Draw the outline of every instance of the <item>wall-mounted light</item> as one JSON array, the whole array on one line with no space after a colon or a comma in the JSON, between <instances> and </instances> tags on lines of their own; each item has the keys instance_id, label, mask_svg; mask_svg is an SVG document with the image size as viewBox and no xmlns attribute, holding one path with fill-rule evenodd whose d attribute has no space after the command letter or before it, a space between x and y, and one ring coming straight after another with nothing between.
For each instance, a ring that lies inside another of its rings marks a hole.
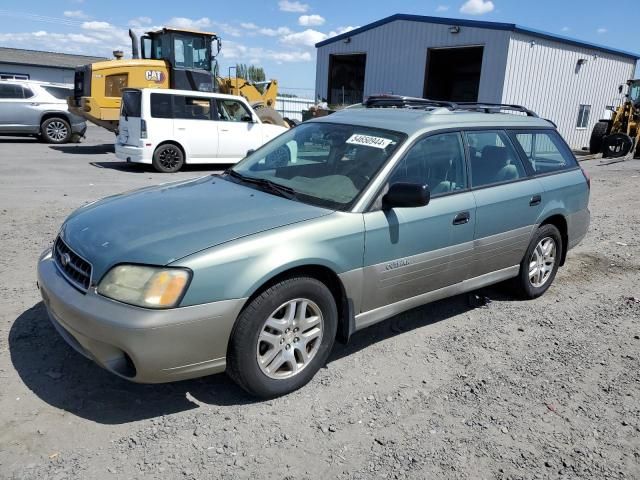
<instances>
[{"instance_id":1,"label":"wall-mounted light","mask_svg":"<svg viewBox=\"0 0 640 480\"><path fill-rule=\"evenodd\" d=\"M344 41L345 44L349 44L351 41L351 37L347 37Z\"/></svg>"},{"instance_id":2,"label":"wall-mounted light","mask_svg":"<svg viewBox=\"0 0 640 480\"><path fill-rule=\"evenodd\" d=\"M580 66L581 66L587 63L588 61L588 60L584 58L580 58L579 60L578 58L577 65Z\"/></svg>"},{"instance_id":3,"label":"wall-mounted light","mask_svg":"<svg viewBox=\"0 0 640 480\"><path fill-rule=\"evenodd\" d=\"M536 47L536 42L532 40L532 41L529 42L530 47L533 48L535 45Z\"/></svg>"},{"instance_id":4,"label":"wall-mounted light","mask_svg":"<svg viewBox=\"0 0 640 480\"><path fill-rule=\"evenodd\" d=\"M458 26L450 26L449 28L449 32L452 34L458 34L460 31L460 27Z\"/></svg>"},{"instance_id":5,"label":"wall-mounted light","mask_svg":"<svg viewBox=\"0 0 640 480\"><path fill-rule=\"evenodd\" d=\"M600 57L599 56L598 54L594 54L593 57L594 60L596 60Z\"/></svg>"}]
</instances>

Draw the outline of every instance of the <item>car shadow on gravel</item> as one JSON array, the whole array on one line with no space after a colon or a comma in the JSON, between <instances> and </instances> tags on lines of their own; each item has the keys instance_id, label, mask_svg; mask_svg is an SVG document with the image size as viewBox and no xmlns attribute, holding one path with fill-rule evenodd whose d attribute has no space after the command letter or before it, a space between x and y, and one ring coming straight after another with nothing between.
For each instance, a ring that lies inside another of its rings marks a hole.
<instances>
[{"instance_id":1,"label":"car shadow on gravel","mask_svg":"<svg viewBox=\"0 0 640 480\"><path fill-rule=\"evenodd\" d=\"M106 144L90 145L74 144L49 146L50 149L67 154L86 155L107 154L115 152L115 147L113 143L108 143Z\"/></svg>"},{"instance_id":2,"label":"car shadow on gravel","mask_svg":"<svg viewBox=\"0 0 640 480\"><path fill-rule=\"evenodd\" d=\"M57 333L49 321L44 304L40 302L21 314L14 322L9 334L9 346L12 363L25 385L44 402L80 417L104 424L120 424L182 412L197 408L202 404L222 406L257 403L261 401L248 395L223 374L209 376L204 378L171 383L151 385L137 384L124 380L105 370L76 352ZM370 327L354 335L348 345L336 344L328 363L336 361L386 339L440 322L478 307L477 299L512 300L497 287L473 292L472 296L461 295L416 308Z\"/></svg>"},{"instance_id":3,"label":"car shadow on gravel","mask_svg":"<svg viewBox=\"0 0 640 480\"><path fill-rule=\"evenodd\" d=\"M150 164L131 163L119 161L106 161L104 162L90 162L91 165L97 168L102 168L125 172L136 173L150 173L159 174ZM196 165L184 165L179 172L195 172L218 173L234 165L230 164L198 164ZM166 173L160 175L165 176L170 180L172 174Z\"/></svg>"},{"instance_id":4,"label":"car shadow on gravel","mask_svg":"<svg viewBox=\"0 0 640 480\"><path fill-rule=\"evenodd\" d=\"M240 405L258 402L238 387L224 373L203 378L165 384L149 385L136 384L122 379L98 366L75 351L61 338L49 321L44 304L40 302L20 315L13 324L9 334L9 346L12 363L24 384L44 402L78 416L103 424L121 424L180 412L198 408L200 403L210 405Z\"/></svg>"}]
</instances>

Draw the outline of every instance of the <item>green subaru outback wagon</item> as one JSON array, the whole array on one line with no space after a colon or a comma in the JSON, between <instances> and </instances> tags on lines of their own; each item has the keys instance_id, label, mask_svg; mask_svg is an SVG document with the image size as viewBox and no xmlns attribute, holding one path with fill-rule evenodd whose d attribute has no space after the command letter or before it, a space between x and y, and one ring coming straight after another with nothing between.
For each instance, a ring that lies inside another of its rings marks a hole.
<instances>
[{"instance_id":1,"label":"green subaru outback wagon","mask_svg":"<svg viewBox=\"0 0 640 480\"><path fill-rule=\"evenodd\" d=\"M115 374L136 382L168 382L226 371L238 384L252 394L266 398L286 394L306 384L326 361L336 340L345 341L356 331L423 304L510 279L523 298L533 299L547 291L567 254L585 236L589 222L589 180L552 123L519 106L436 102L400 97L372 97L361 107L298 125L270 142L222 174L148 188L109 197L76 210L63 224L52 248L44 252L38 263L38 285L54 327L74 349Z\"/></svg>"}]
</instances>

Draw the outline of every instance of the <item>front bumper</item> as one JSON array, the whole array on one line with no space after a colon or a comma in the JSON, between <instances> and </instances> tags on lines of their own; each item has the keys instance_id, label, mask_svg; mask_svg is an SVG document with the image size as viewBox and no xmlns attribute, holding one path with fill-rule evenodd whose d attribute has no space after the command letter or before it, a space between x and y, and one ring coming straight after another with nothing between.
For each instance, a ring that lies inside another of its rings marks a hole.
<instances>
[{"instance_id":1,"label":"front bumper","mask_svg":"<svg viewBox=\"0 0 640 480\"><path fill-rule=\"evenodd\" d=\"M56 329L73 348L115 374L132 381L143 383L161 383L197 377L225 371L227 344L235 321L246 299L226 300L207 304L163 310L151 310L123 304L98 295L93 287L86 293L82 293L68 283L59 271L50 255L44 254L38 264L38 285L50 318Z\"/></svg>"}]
</instances>

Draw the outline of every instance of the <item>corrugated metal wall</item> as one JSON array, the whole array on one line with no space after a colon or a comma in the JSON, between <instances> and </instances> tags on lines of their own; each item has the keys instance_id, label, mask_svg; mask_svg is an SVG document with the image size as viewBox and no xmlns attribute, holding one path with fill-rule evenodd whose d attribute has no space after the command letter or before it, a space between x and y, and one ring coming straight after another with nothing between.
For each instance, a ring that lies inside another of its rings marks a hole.
<instances>
[{"instance_id":1,"label":"corrugated metal wall","mask_svg":"<svg viewBox=\"0 0 640 480\"><path fill-rule=\"evenodd\" d=\"M634 76L635 61L629 58L601 52L593 49L583 48L520 33L512 33L506 70L502 102L507 103L516 103L524 105L556 123L560 132L570 145L575 148L580 148L588 145L592 128L599 118L605 118L605 106L610 105L618 105L624 95L618 94L618 86ZM577 129L578 113L580 104L592 105L588 125L583 129ZM587 59L586 63L578 68L578 59Z\"/></svg>"},{"instance_id":2,"label":"corrugated metal wall","mask_svg":"<svg viewBox=\"0 0 640 480\"><path fill-rule=\"evenodd\" d=\"M0 72L5 73L22 74L29 75L30 80L59 83L64 83L73 84L74 80L74 69L62 69L13 64L0 62Z\"/></svg>"},{"instance_id":3,"label":"corrugated metal wall","mask_svg":"<svg viewBox=\"0 0 640 480\"><path fill-rule=\"evenodd\" d=\"M316 95L327 98L329 59L330 54L363 53L367 54L364 92L365 96L378 93L391 93L419 97L423 96L427 54L428 48L453 47L483 45L484 49L482 74L480 83L479 100L489 102L497 102L501 100L504 75L504 66L507 58L510 32L476 28L463 26L458 34L450 34L448 25L429 24L409 21L395 21L353 36L348 44L342 40L317 48Z\"/></svg>"}]
</instances>

